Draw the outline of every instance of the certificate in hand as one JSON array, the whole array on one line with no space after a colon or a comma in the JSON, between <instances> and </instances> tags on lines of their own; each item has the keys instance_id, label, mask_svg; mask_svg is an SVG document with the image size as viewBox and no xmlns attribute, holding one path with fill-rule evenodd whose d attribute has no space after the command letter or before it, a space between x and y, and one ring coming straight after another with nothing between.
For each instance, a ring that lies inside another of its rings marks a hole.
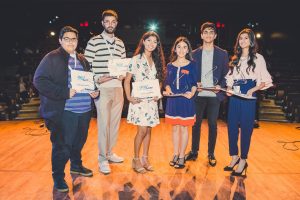
<instances>
[{"instance_id":1,"label":"certificate in hand","mask_svg":"<svg viewBox=\"0 0 300 200\"><path fill-rule=\"evenodd\" d=\"M91 72L82 71L76 70L71 70L71 81L72 89L74 89L79 93L88 93L95 90L95 86L93 78L94 74Z\"/></svg>"},{"instance_id":2,"label":"certificate in hand","mask_svg":"<svg viewBox=\"0 0 300 200\"><path fill-rule=\"evenodd\" d=\"M122 59L112 59L108 61L108 69L111 77L119 77L121 75L126 76L126 72L128 71L128 68L131 58L126 58Z\"/></svg>"},{"instance_id":3,"label":"certificate in hand","mask_svg":"<svg viewBox=\"0 0 300 200\"><path fill-rule=\"evenodd\" d=\"M132 85L133 89L132 90L132 96L139 98L160 97L159 98L161 97L159 82L158 79L153 79L155 80L148 80L133 82Z\"/></svg>"}]
</instances>

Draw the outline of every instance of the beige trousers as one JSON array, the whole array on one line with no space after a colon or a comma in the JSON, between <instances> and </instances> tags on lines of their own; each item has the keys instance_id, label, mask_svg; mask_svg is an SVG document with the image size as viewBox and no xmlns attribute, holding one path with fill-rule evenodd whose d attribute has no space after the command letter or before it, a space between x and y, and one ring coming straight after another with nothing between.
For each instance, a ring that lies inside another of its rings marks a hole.
<instances>
[{"instance_id":1,"label":"beige trousers","mask_svg":"<svg viewBox=\"0 0 300 200\"><path fill-rule=\"evenodd\" d=\"M97 99L95 99L95 104L97 111L98 140L99 156L98 158L100 162L106 160L107 160L107 156L112 154L112 149L116 143L119 129L122 111L124 101L123 92L123 87L113 87L111 88L100 88L100 97Z\"/></svg>"}]
</instances>

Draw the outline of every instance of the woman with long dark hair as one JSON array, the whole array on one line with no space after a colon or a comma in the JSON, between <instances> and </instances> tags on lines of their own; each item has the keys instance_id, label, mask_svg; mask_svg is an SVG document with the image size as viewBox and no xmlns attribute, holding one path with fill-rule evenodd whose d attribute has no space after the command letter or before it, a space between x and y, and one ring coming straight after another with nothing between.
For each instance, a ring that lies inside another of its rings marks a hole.
<instances>
[{"instance_id":1,"label":"woman with long dark hair","mask_svg":"<svg viewBox=\"0 0 300 200\"><path fill-rule=\"evenodd\" d=\"M256 91L266 89L272 86L272 79L266 67L266 63L263 56L257 52L258 48L254 32L250 29L244 29L238 34L234 50L234 55L231 60L229 65L230 69L226 77L227 89L229 98L228 117L229 152L232 157L231 163L223 169L226 171L232 171L232 176L241 176L246 170L248 166L246 160L248 155L255 116L256 106L256 100L240 98L232 95L232 93L240 93L245 94L248 96L256 96ZM238 143L239 126L240 128L240 142L241 154L239 158L238 154L238 148L237 141ZM234 170L235 165L239 166Z\"/></svg>"},{"instance_id":2,"label":"woman with long dark hair","mask_svg":"<svg viewBox=\"0 0 300 200\"><path fill-rule=\"evenodd\" d=\"M185 159L184 159L186 147L188 142L188 126L192 126L195 121L195 109L194 102L193 98L196 91L197 79L196 67L196 63L192 59L192 50L191 45L187 38L183 37L176 38L176 40L172 48L170 62L167 66L167 74L165 84L165 89L164 94L168 96L174 94L181 96L173 96L168 97L166 109L165 122L172 125L173 143L174 148L174 152L173 159L168 163L176 168L185 168Z\"/></svg>"},{"instance_id":3,"label":"woman with long dark hair","mask_svg":"<svg viewBox=\"0 0 300 200\"><path fill-rule=\"evenodd\" d=\"M151 135L151 129L161 122L159 122L158 106L157 101L160 97L155 97L154 99L142 100L134 97L134 94L130 90L130 82L132 78L135 82L140 81L152 80L157 79L162 82L164 74L164 68L165 64L164 60L164 56L160 39L157 33L150 31L142 36L129 66L128 72L125 79L124 86L126 95L129 102L130 102L128 111L127 122L137 125L137 133L134 140L134 157L132 161L132 166L135 171L139 173L145 173L146 170L153 171L153 167L149 163L148 157ZM139 156L140 148L143 143L143 154L141 160Z\"/></svg>"}]
</instances>

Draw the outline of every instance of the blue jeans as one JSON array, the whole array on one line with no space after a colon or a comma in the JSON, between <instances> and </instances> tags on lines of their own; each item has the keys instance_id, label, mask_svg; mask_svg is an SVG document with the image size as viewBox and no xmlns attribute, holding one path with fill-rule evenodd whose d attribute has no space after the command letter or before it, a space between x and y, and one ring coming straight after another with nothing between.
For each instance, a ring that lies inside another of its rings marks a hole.
<instances>
[{"instance_id":1,"label":"blue jeans","mask_svg":"<svg viewBox=\"0 0 300 200\"><path fill-rule=\"evenodd\" d=\"M71 164L71 168L77 168L82 166L81 151L86 141L88 133L89 125L91 117L91 111L84 113L75 113L68 111L64 111L59 122L54 124L53 122L49 121L46 122L47 126L51 133L50 137L52 144L52 174L54 181L64 178L65 174L64 172L65 166L70 158Z\"/></svg>"}]
</instances>

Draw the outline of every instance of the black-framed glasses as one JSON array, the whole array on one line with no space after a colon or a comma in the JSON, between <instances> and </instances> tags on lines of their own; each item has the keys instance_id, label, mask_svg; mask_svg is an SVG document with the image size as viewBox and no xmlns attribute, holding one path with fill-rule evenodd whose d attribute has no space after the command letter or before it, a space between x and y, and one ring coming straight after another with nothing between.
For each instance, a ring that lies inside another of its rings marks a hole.
<instances>
[{"instance_id":1,"label":"black-framed glasses","mask_svg":"<svg viewBox=\"0 0 300 200\"><path fill-rule=\"evenodd\" d=\"M65 37L62 39L66 42L77 42L78 40L78 38L73 38Z\"/></svg>"}]
</instances>

